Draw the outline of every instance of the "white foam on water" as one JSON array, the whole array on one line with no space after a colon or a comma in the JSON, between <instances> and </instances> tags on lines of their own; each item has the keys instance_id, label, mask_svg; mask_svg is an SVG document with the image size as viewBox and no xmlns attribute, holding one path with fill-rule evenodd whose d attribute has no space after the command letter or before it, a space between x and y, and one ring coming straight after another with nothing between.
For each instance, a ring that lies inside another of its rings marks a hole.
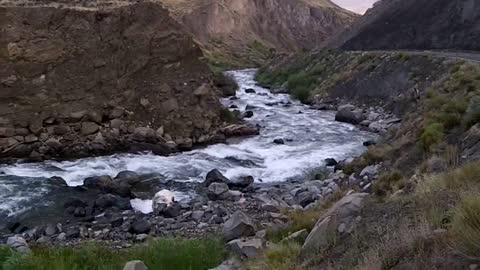
<instances>
[{"instance_id":1,"label":"white foam on water","mask_svg":"<svg viewBox=\"0 0 480 270\"><path fill-rule=\"evenodd\" d=\"M270 182L281 181L303 174L307 169L322 165L325 158L334 158L338 160L361 154L366 149L361 145L364 140L372 139L374 135L362 131L351 125L334 121L334 112L312 110L297 101L292 101L288 95L271 93L266 89L257 86L254 80L255 70L229 71L241 88L237 92L237 100L222 99L224 106L236 105L243 111L247 105L254 106L254 116L246 121L261 126L261 135L237 140L228 143L212 145L205 148L172 155L167 157L157 156L150 153L138 154L118 154L110 156L88 158L62 162L48 161L41 163L29 163L0 166L0 170L6 174L35 179L56 176L62 177L71 186L81 185L86 177L102 175L114 176L125 169L142 173L162 173L168 180L183 181L202 181L209 170L218 169L230 178L251 174L257 181ZM131 202L137 210L144 212L150 211L151 202L135 200ZM257 166L245 166L226 159L228 157L253 161ZM289 140L283 145L272 144L277 137ZM4 196L14 196L8 188L3 188ZM246 88L253 88L257 94L245 93ZM1 201L3 209L13 207ZM274 106L266 105L273 102L279 104ZM16 185L10 181L7 185Z\"/></svg>"},{"instance_id":2,"label":"white foam on water","mask_svg":"<svg viewBox=\"0 0 480 270\"><path fill-rule=\"evenodd\" d=\"M144 214L148 214L153 212L153 202L157 196L162 196L168 199L165 203L169 204L168 201L170 201L170 204L174 199L174 201L183 202L187 202L192 199L191 198L195 196L194 194L190 194L182 192L175 192L168 190L164 189L156 194L152 200L146 199L148 200L137 199L139 198L130 200L130 202L132 207L135 211L140 212Z\"/></svg>"}]
</instances>

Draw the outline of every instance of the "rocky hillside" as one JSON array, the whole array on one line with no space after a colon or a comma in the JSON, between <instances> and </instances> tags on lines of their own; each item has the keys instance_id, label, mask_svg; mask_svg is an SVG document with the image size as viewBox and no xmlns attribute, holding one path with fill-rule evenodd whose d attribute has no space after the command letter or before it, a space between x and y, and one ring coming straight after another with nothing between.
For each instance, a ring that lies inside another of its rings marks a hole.
<instances>
[{"instance_id":1,"label":"rocky hillside","mask_svg":"<svg viewBox=\"0 0 480 270\"><path fill-rule=\"evenodd\" d=\"M207 142L215 136L215 129L219 126L220 107L208 66L199 60L203 57L201 50L160 5L152 3L128 4L99 9L91 6L81 7L57 3L59 8L31 3L26 7L13 6L4 3L0 8L0 24L2 28L0 38L0 156L32 157L79 156L123 150L153 150L158 153L164 153L177 148L190 148L193 143Z\"/></svg>"},{"instance_id":2,"label":"rocky hillside","mask_svg":"<svg viewBox=\"0 0 480 270\"><path fill-rule=\"evenodd\" d=\"M466 50L480 50L480 2L473 0L438 0L434 1L424 0L384 0L375 4L374 8L370 10L349 29L340 35L328 42L329 46L352 50L395 49L443 49Z\"/></svg>"},{"instance_id":3,"label":"rocky hillside","mask_svg":"<svg viewBox=\"0 0 480 270\"><path fill-rule=\"evenodd\" d=\"M175 16L194 36L197 41L201 44L212 59L220 63L225 62L241 65L246 64L256 64L262 62L273 50L282 51L292 51L302 49L311 49L352 23L357 15L339 7L327 0L209 0L162 0Z\"/></svg>"}]
</instances>

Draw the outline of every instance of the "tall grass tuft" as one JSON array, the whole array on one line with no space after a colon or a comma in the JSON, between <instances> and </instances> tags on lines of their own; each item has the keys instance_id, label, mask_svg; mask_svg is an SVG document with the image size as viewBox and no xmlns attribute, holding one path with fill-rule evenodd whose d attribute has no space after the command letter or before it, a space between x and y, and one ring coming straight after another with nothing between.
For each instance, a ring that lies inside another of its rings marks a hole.
<instances>
[{"instance_id":1,"label":"tall grass tuft","mask_svg":"<svg viewBox=\"0 0 480 270\"><path fill-rule=\"evenodd\" d=\"M455 246L470 256L479 256L480 252L480 197L471 195L464 198L457 207L454 213L452 228L452 234L453 232Z\"/></svg>"}]
</instances>

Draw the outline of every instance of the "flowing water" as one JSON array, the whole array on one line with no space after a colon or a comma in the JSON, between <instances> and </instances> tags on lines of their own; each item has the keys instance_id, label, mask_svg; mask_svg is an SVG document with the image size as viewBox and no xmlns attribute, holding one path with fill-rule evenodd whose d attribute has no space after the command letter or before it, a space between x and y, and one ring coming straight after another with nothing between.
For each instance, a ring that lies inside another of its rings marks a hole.
<instances>
[{"instance_id":1,"label":"flowing water","mask_svg":"<svg viewBox=\"0 0 480 270\"><path fill-rule=\"evenodd\" d=\"M291 100L289 96L284 94L272 94L266 89L257 86L254 79L255 69L228 72L239 84L240 88L237 92L237 100L223 99L224 106L237 105L242 112L248 104L253 107L254 116L246 121L261 126L260 136L232 140L226 144L216 144L201 149L175 154L167 157L157 156L149 153L141 154L120 154L60 162L51 161L0 166L0 189L0 216L5 215L12 216L27 210L33 205L48 204L49 187L45 178L59 176L65 179L70 186L81 185L84 178L97 175L109 175L113 177L120 171L129 170L141 173L160 173L168 179L178 181L202 181L208 171L217 168L229 178L245 175L251 175L258 181L267 182L282 181L303 174L308 169L322 165L324 158L334 158L338 160L358 155L366 150L361 143L375 136L370 133L362 131L351 125L334 121L334 112L312 110L296 101ZM149 202L136 200L131 202L136 208L143 209L150 207ZM281 138L285 140L285 145L274 144L273 139ZM256 93L245 93L247 88L253 88Z\"/></svg>"}]
</instances>

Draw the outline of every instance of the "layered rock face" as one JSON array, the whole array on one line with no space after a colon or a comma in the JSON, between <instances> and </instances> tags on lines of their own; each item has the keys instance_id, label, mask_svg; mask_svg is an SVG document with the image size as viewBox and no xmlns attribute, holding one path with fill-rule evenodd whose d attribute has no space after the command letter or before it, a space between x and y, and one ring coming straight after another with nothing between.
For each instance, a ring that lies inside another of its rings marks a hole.
<instances>
[{"instance_id":1,"label":"layered rock face","mask_svg":"<svg viewBox=\"0 0 480 270\"><path fill-rule=\"evenodd\" d=\"M379 2L361 18L348 30L328 42L328 46L352 50L395 49L444 49L467 50L480 50L480 2L475 0L384 0Z\"/></svg>"},{"instance_id":2,"label":"layered rock face","mask_svg":"<svg viewBox=\"0 0 480 270\"><path fill-rule=\"evenodd\" d=\"M100 9L68 6L57 8L49 6L20 7L16 6L0 7L0 114L0 152L2 157L82 156L121 150L141 150L156 149L160 152L174 149L177 145L189 147L192 143L209 141L219 124L220 105L211 81L211 73L207 65L201 62L202 51L160 5L151 2Z\"/></svg>"},{"instance_id":3,"label":"layered rock face","mask_svg":"<svg viewBox=\"0 0 480 270\"><path fill-rule=\"evenodd\" d=\"M357 15L341 8L327 0L195 0L191 1L181 0L161 0L171 10L175 16L194 36L205 48L210 53L217 59L222 57L229 58L235 58L239 61L254 62L260 60L262 55L268 53L270 48L279 51L293 51L301 49L311 49L352 23Z\"/></svg>"}]
</instances>

